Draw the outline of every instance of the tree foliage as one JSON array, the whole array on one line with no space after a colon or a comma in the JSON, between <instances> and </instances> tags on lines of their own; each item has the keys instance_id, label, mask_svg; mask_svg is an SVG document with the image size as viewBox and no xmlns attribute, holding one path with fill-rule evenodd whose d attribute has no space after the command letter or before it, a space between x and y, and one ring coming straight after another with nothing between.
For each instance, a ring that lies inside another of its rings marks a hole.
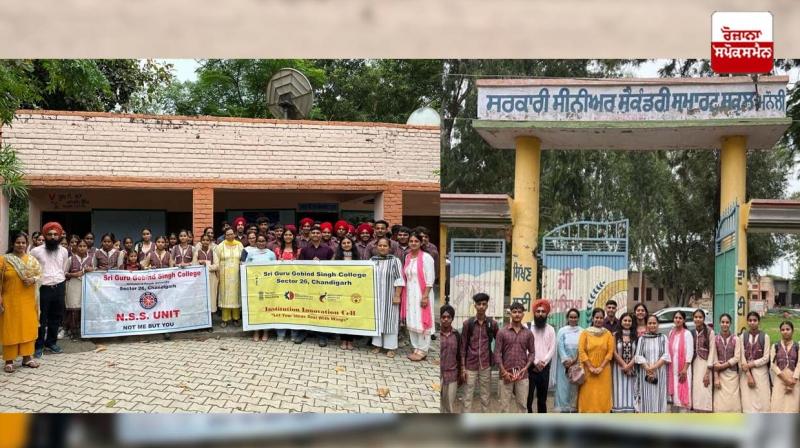
<instances>
[{"instance_id":1,"label":"tree foliage","mask_svg":"<svg viewBox=\"0 0 800 448\"><path fill-rule=\"evenodd\" d=\"M626 217L630 221L629 248L632 267L647 272L657 285L665 288L674 305L685 305L691 294L714 289L714 234L719 216L719 152L703 151L547 151L542 152L540 191L540 241L543 234L558 225L577 220L614 220ZM442 165L442 184L444 192L513 194L514 151L490 148L472 128L471 121L477 116L475 78L520 76L531 77L617 77L642 61L476 61L445 61L445 84L443 104ZM784 198L794 148L790 130L787 137L772 151L749 151L748 156L747 198ZM785 252L785 238L779 235L748 235L748 265L751 273L770 266ZM676 61L668 62L662 70L662 76L702 76L711 75L706 61ZM789 115L797 114L797 89L794 90ZM785 67L792 62L781 61L778 66Z\"/></svg>"}]
</instances>

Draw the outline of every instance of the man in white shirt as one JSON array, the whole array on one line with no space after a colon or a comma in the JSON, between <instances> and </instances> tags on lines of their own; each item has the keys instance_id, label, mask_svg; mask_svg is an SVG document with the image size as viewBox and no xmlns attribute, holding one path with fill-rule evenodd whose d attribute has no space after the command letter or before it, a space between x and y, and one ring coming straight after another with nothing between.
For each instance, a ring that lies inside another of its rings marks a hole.
<instances>
[{"instance_id":1,"label":"man in white shirt","mask_svg":"<svg viewBox=\"0 0 800 448\"><path fill-rule=\"evenodd\" d=\"M533 413L534 392L537 402L537 413L547 413L547 396L549 384L551 362L555 353L556 346L555 329L546 321L551 310L551 304L546 300L540 299L533 302L534 319L531 328L534 338L535 354L533 363L529 368L529 391L527 401L527 407L528 413Z\"/></svg>"},{"instance_id":2,"label":"man in white shirt","mask_svg":"<svg viewBox=\"0 0 800 448\"><path fill-rule=\"evenodd\" d=\"M42 273L40 291L40 320L39 333L35 345L35 357L40 358L45 348L56 354L64 352L57 344L57 334L65 313L65 282L69 258L67 250L60 244L64 231L60 224L56 222L49 222L43 226L42 232L45 237L45 244L32 249L30 254L37 259L42 268Z\"/></svg>"}]
</instances>

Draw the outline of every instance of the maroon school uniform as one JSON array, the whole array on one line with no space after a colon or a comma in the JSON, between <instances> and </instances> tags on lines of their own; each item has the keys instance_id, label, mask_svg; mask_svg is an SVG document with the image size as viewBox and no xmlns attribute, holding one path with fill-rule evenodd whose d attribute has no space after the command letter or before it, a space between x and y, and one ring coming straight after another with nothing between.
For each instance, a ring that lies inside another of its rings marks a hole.
<instances>
[{"instance_id":1,"label":"maroon school uniform","mask_svg":"<svg viewBox=\"0 0 800 448\"><path fill-rule=\"evenodd\" d=\"M116 269L118 264L119 258L119 251L113 248L110 252L106 252L102 249L100 249L95 251L94 256L94 266L99 270L105 271L110 270Z\"/></svg>"},{"instance_id":2,"label":"maroon school uniform","mask_svg":"<svg viewBox=\"0 0 800 448\"><path fill-rule=\"evenodd\" d=\"M175 260L175 265L184 264L191 264L193 257L193 252L194 248L190 245L187 245L186 249L184 249L179 245L172 248L171 257Z\"/></svg>"},{"instance_id":3,"label":"maroon school uniform","mask_svg":"<svg viewBox=\"0 0 800 448\"><path fill-rule=\"evenodd\" d=\"M359 258L362 260L368 260L372 257L370 243L371 245L372 241L365 243L359 239L354 245L359 254Z\"/></svg>"},{"instance_id":4,"label":"maroon school uniform","mask_svg":"<svg viewBox=\"0 0 800 448\"><path fill-rule=\"evenodd\" d=\"M155 251L156 247L155 243L151 242L147 250L144 250L143 243L139 243L135 248L138 254L138 258L139 262L141 262L146 259L149 259L151 252Z\"/></svg>"},{"instance_id":5,"label":"maroon school uniform","mask_svg":"<svg viewBox=\"0 0 800 448\"><path fill-rule=\"evenodd\" d=\"M170 267L170 252L165 250L163 254L159 256L156 249L150 252L150 268L155 269L166 268Z\"/></svg>"},{"instance_id":6,"label":"maroon school uniform","mask_svg":"<svg viewBox=\"0 0 800 448\"><path fill-rule=\"evenodd\" d=\"M197 261L199 262L204 261L208 261L210 265L211 264L214 264L213 250L210 247L207 252L202 250L202 248L198 248L197 251Z\"/></svg>"}]
</instances>

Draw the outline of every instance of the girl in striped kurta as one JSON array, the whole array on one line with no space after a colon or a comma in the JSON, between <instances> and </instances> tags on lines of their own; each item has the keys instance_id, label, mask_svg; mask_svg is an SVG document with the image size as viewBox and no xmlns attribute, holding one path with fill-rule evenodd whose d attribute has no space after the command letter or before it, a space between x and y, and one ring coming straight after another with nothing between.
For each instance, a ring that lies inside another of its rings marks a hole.
<instances>
[{"instance_id":1,"label":"girl in striped kurta","mask_svg":"<svg viewBox=\"0 0 800 448\"><path fill-rule=\"evenodd\" d=\"M639 401L638 408L641 413L660 413L667 412L667 366L670 362L670 357L667 347L667 338L662 334L658 333L658 318L651 314L647 319L647 332L638 339L636 353L634 359L639 366L637 377L638 397Z\"/></svg>"},{"instance_id":2,"label":"girl in striped kurta","mask_svg":"<svg viewBox=\"0 0 800 448\"><path fill-rule=\"evenodd\" d=\"M379 353L382 348L387 349L387 357L394 358L398 343L401 294L402 288L405 284L402 273L401 261L390 253L391 244L387 238L380 238L376 244L378 254L370 259L376 264L375 275L377 284L376 297L379 319L378 323L381 334L372 338L373 353Z\"/></svg>"},{"instance_id":3,"label":"girl in striped kurta","mask_svg":"<svg viewBox=\"0 0 800 448\"><path fill-rule=\"evenodd\" d=\"M232 229L227 229L224 235L225 240L214 248L214 257L217 261L219 268L219 287L218 292L219 306L222 310L222 328L227 327L229 321L233 320L235 326L241 318L240 275L240 260L241 254L244 248L240 242L235 239L236 234Z\"/></svg>"},{"instance_id":4,"label":"girl in striped kurta","mask_svg":"<svg viewBox=\"0 0 800 448\"><path fill-rule=\"evenodd\" d=\"M93 271L93 261L88 254L88 247L85 241L81 240L77 245L75 251L69 258L69 263L66 275L65 300L65 306L66 310L64 322L64 331L73 339L80 338L80 320L82 300L82 280L84 273Z\"/></svg>"},{"instance_id":5,"label":"girl in striped kurta","mask_svg":"<svg viewBox=\"0 0 800 448\"><path fill-rule=\"evenodd\" d=\"M793 324L789 321L785 321L780 324L781 341L771 346L771 366L774 382L772 391L770 413L797 413L800 409L800 387L798 383L800 376L800 363L798 363L798 343L793 341Z\"/></svg>"},{"instance_id":6,"label":"girl in striped kurta","mask_svg":"<svg viewBox=\"0 0 800 448\"><path fill-rule=\"evenodd\" d=\"M737 336L730 331L732 320L731 316L723 313L720 318L720 334L715 336L712 352L708 361L713 364L714 376L713 411L718 413L729 412L741 412L742 408L740 392L739 369L739 359L741 355L741 344Z\"/></svg>"},{"instance_id":7,"label":"girl in striped kurta","mask_svg":"<svg viewBox=\"0 0 800 448\"><path fill-rule=\"evenodd\" d=\"M194 253L192 264L197 265L206 265L208 269L210 296L210 309L211 313L217 313L217 305L218 277L217 273L218 267L214 257L213 250L211 246L212 238L207 234L201 235L200 245Z\"/></svg>"},{"instance_id":8,"label":"girl in striped kurta","mask_svg":"<svg viewBox=\"0 0 800 448\"><path fill-rule=\"evenodd\" d=\"M746 413L758 413L769 412L771 395L769 372L769 354L770 340L769 335L759 330L760 316L757 312L750 311L747 316L749 331L741 334L741 349L740 366L741 370L740 379L740 388L742 400L742 410Z\"/></svg>"},{"instance_id":9,"label":"girl in striped kurta","mask_svg":"<svg viewBox=\"0 0 800 448\"><path fill-rule=\"evenodd\" d=\"M578 343L580 335L583 330L578 324L580 317L578 310L573 308L566 312L567 325L559 329L556 338L557 349L556 351L557 357L555 365L556 366L555 397L555 408L558 412L567 413L573 413L577 411L578 385L571 383L567 374L567 369L578 362Z\"/></svg>"},{"instance_id":10,"label":"girl in striped kurta","mask_svg":"<svg viewBox=\"0 0 800 448\"><path fill-rule=\"evenodd\" d=\"M613 368L613 403L612 412L619 413L635 412L636 378L636 366L634 360L637 342L637 334L634 325L632 313L624 313L620 318L621 329L615 336L615 349Z\"/></svg>"},{"instance_id":11,"label":"girl in striped kurta","mask_svg":"<svg viewBox=\"0 0 800 448\"><path fill-rule=\"evenodd\" d=\"M675 411L687 411L691 409L692 401L691 391L692 387L692 368L691 363L694 356L694 347L692 335L685 325L685 312L678 310L673 317L674 326L668 335L668 349L671 362L668 367L668 391Z\"/></svg>"},{"instance_id":12,"label":"girl in striped kurta","mask_svg":"<svg viewBox=\"0 0 800 448\"><path fill-rule=\"evenodd\" d=\"M694 359L692 362L692 410L699 412L711 412L713 408L712 389L713 391L711 363L713 347L714 333L705 323L706 313L701 309L698 309L693 312L693 319L695 324L694 339Z\"/></svg>"}]
</instances>

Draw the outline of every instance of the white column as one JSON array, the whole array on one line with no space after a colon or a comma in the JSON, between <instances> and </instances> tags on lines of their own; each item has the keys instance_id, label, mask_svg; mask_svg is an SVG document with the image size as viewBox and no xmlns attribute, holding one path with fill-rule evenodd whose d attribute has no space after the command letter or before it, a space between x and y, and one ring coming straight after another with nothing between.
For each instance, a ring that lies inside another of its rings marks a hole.
<instances>
[{"instance_id":1,"label":"white column","mask_svg":"<svg viewBox=\"0 0 800 448\"><path fill-rule=\"evenodd\" d=\"M375 195L374 212L374 219L377 220L384 219L385 215L385 210L384 193L380 192Z\"/></svg>"}]
</instances>

